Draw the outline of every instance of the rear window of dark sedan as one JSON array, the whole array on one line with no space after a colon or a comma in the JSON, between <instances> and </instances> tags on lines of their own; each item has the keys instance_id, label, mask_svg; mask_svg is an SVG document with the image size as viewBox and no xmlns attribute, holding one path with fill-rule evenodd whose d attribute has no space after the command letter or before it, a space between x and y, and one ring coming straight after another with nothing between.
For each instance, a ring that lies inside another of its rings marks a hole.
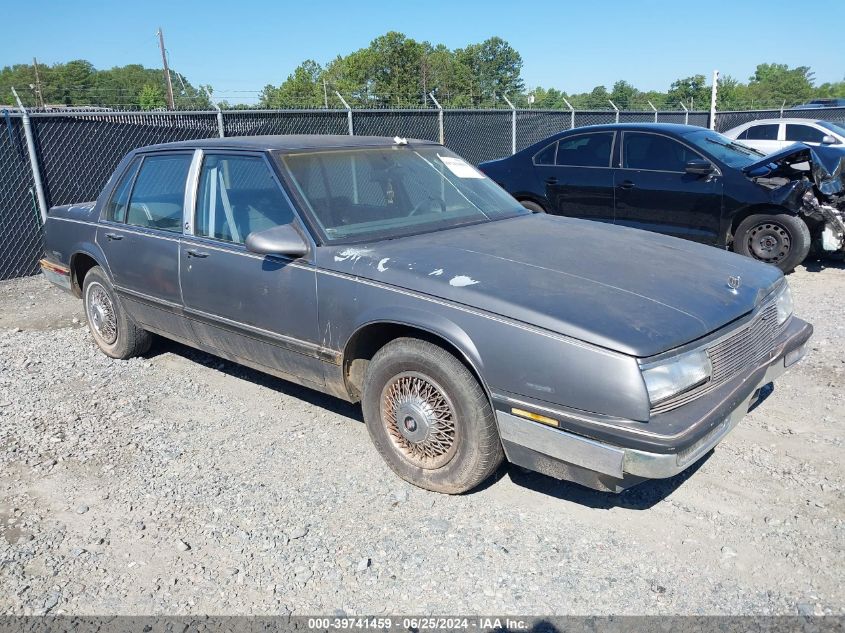
<instances>
[{"instance_id":1,"label":"rear window of dark sedan","mask_svg":"<svg viewBox=\"0 0 845 633\"><path fill-rule=\"evenodd\" d=\"M383 239L495 220L529 213L519 203L483 174L444 147L415 147L398 145L394 147L313 151L278 155L295 190L327 241Z\"/></svg>"}]
</instances>

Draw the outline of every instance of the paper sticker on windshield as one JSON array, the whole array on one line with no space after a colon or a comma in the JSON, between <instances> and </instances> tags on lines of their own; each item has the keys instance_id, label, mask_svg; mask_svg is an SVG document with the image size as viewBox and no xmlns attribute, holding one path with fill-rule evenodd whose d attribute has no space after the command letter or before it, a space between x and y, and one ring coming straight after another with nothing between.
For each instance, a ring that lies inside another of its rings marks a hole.
<instances>
[{"instance_id":1,"label":"paper sticker on windshield","mask_svg":"<svg viewBox=\"0 0 845 633\"><path fill-rule=\"evenodd\" d=\"M484 175L462 159L457 157L445 156L440 156L438 153L438 157L449 170L456 176L460 178L472 178L479 179L484 178Z\"/></svg>"}]
</instances>

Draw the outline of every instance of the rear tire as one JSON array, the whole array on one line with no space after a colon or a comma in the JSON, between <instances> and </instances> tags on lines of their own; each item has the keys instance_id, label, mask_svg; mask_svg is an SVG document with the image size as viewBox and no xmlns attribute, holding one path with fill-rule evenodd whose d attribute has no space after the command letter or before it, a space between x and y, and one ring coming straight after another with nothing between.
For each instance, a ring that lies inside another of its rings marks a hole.
<instances>
[{"instance_id":1,"label":"rear tire","mask_svg":"<svg viewBox=\"0 0 845 633\"><path fill-rule=\"evenodd\" d=\"M538 213L546 213L545 209L539 204L529 200L524 200L519 202L523 207L533 212Z\"/></svg>"},{"instance_id":2,"label":"rear tire","mask_svg":"<svg viewBox=\"0 0 845 633\"><path fill-rule=\"evenodd\" d=\"M118 298L110 281L101 267L95 265L85 275L83 283L83 299L87 321L94 341L105 354L115 359L127 359L144 354L149 350L152 342L152 334L138 327L128 316Z\"/></svg>"},{"instance_id":3,"label":"rear tire","mask_svg":"<svg viewBox=\"0 0 845 633\"><path fill-rule=\"evenodd\" d=\"M763 262L776 265L785 273L791 272L798 265L803 262L810 250L811 238L807 224L800 218L785 214L770 215L766 214L756 214L750 216L741 222L736 230L732 249L739 254L748 256Z\"/></svg>"},{"instance_id":4,"label":"rear tire","mask_svg":"<svg viewBox=\"0 0 845 633\"><path fill-rule=\"evenodd\" d=\"M363 386L362 407L370 436L379 453L395 473L404 480L425 489L448 494L459 494L472 489L489 477L503 461L503 451L497 430L494 413L484 391L467 367L443 348L428 342L411 338L400 338L389 343L377 352L369 364Z\"/></svg>"}]
</instances>

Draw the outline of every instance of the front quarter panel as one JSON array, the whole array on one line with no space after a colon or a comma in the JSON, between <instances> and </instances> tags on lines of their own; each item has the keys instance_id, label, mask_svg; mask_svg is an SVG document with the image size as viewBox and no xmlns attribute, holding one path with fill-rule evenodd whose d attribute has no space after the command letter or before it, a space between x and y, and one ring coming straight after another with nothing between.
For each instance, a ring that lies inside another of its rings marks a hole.
<instances>
[{"instance_id":1,"label":"front quarter panel","mask_svg":"<svg viewBox=\"0 0 845 633\"><path fill-rule=\"evenodd\" d=\"M436 334L455 346L480 376L488 392L511 394L583 411L636 420L647 420L649 413L648 398L636 360L632 357L609 351L469 307L346 274L321 269L318 275L319 316L323 346L342 352L355 332L369 324L382 322L403 324Z\"/></svg>"}]
</instances>

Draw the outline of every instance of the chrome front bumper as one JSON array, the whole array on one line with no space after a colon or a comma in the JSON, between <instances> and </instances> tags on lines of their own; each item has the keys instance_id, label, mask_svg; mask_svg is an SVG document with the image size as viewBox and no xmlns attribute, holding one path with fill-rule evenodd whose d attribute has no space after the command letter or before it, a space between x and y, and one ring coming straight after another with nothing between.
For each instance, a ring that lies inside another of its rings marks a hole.
<instances>
[{"instance_id":1,"label":"chrome front bumper","mask_svg":"<svg viewBox=\"0 0 845 633\"><path fill-rule=\"evenodd\" d=\"M802 322L802 335L783 344L776 357L754 372L759 377L754 384L746 384L745 391L747 395L728 411L723 411L721 420L712 424L705 433L686 444L678 444L677 449L664 452L653 452L597 440L539 423L502 410L497 410L499 431L507 457L513 463L562 479L570 480L600 490L619 492L645 479L669 478L681 472L699 460L721 441L743 418L762 387L777 378L804 356L812 327Z\"/></svg>"},{"instance_id":2,"label":"chrome front bumper","mask_svg":"<svg viewBox=\"0 0 845 633\"><path fill-rule=\"evenodd\" d=\"M624 449L623 472L648 479L671 477L681 472L704 456L724 438L729 432L735 428L747 413L751 403L755 399L760 388L782 375L786 371L785 358L780 358L770 366L752 394L747 398L720 423L691 446L675 454L660 454L631 449ZM803 352L800 357L793 359L792 365L803 357ZM805 353L805 348L803 344L800 349Z\"/></svg>"}]
</instances>

